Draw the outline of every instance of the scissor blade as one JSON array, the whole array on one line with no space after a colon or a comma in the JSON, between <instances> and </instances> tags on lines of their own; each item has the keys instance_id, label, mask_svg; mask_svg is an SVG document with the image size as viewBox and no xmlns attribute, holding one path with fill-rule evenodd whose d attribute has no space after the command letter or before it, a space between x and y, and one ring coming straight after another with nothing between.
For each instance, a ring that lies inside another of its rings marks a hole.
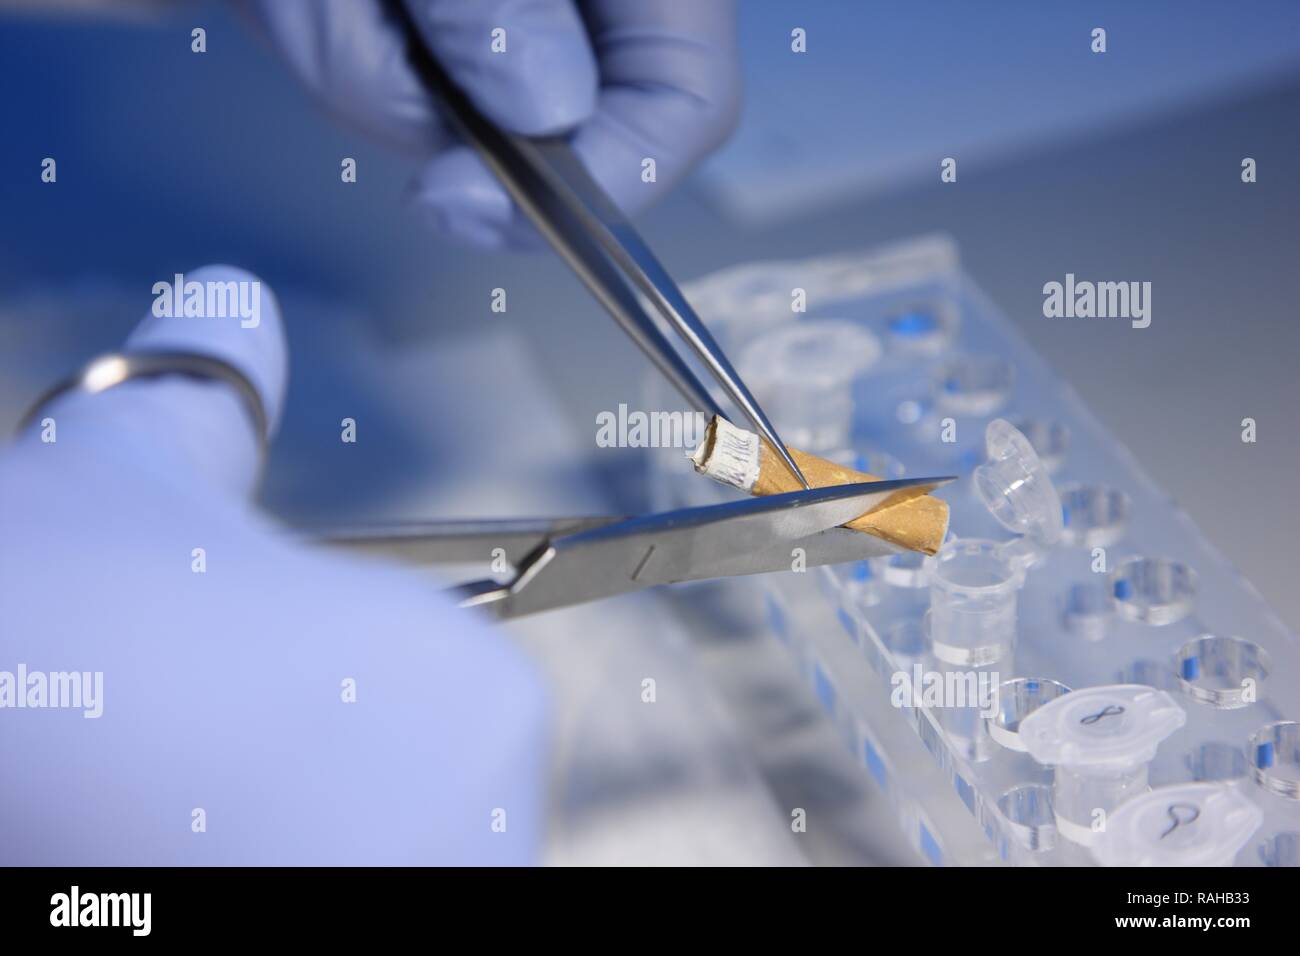
<instances>
[{"instance_id":1,"label":"scissor blade","mask_svg":"<svg viewBox=\"0 0 1300 956\"><path fill-rule=\"evenodd\" d=\"M790 566L793 548L823 531L840 526L882 506L925 494L952 478L915 478L844 485L801 491L715 506L713 513L698 516L706 520L693 526L666 523L655 553L640 571L639 579L645 585L724 575L728 572L715 570L744 564L744 555L752 555L757 563L756 570L771 570ZM784 559L773 565L771 555L784 554ZM612 532L622 525L604 529Z\"/></svg>"},{"instance_id":2,"label":"scissor blade","mask_svg":"<svg viewBox=\"0 0 1300 956\"><path fill-rule=\"evenodd\" d=\"M456 519L416 522L396 522L320 529L302 532L312 542L381 554L415 564L487 563L502 555L512 567L552 538L626 520L618 515L547 519Z\"/></svg>"},{"instance_id":3,"label":"scissor blade","mask_svg":"<svg viewBox=\"0 0 1300 956\"><path fill-rule=\"evenodd\" d=\"M892 501L921 494L953 479L905 479L828 487L635 518L555 539L526 566L497 610L507 617L598 599L654 585L724 575L731 568L752 568L736 573L751 573L789 565L791 550L807 539ZM765 556L754 567L743 555ZM788 555L782 565L776 564L776 554Z\"/></svg>"},{"instance_id":4,"label":"scissor blade","mask_svg":"<svg viewBox=\"0 0 1300 956\"><path fill-rule=\"evenodd\" d=\"M836 527L797 541L784 543L764 550L737 554L706 568L700 568L689 580L739 576L815 567L832 564L848 563L901 553L908 549L859 531Z\"/></svg>"}]
</instances>

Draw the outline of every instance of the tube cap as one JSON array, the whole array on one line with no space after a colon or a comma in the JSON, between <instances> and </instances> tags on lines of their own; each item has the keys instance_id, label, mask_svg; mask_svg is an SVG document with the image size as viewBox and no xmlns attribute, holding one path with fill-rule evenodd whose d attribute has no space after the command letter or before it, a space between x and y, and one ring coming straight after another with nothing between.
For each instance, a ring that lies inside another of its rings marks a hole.
<instances>
[{"instance_id":1,"label":"tube cap","mask_svg":"<svg viewBox=\"0 0 1300 956\"><path fill-rule=\"evenodd\" d=\"M1128 800L1113 812L1092 851L1100 864L1108 866L1220 866L1229 864L1262 823L1262 809L1229 783L1189 783L1155 789Z\"/></svg>"},{"instance_id":2,"label":"tube cap","mask_svg":"<svg viewBox=\"0 0 1300 956\"><path fill-rule=\"evenodd\" d=\"M1135 766L1152 760L1159 744L1186 722L1186 714L1168 693L1145 685L1122 684L1093 687L1075 691L1044 705L1027 716L1020 724L1019 738L1029 753L1041 764L1066 766L1074 768Z\"/></svg>"},{"instance_id":3,"label":"tube cap","mask_svg":"<svg viewBox=\"0 0 1300 956\"><path fill-rule=\"evenodd\" d=\"M1028 535L1041 545L1054 545L1062 536L1064 524L1061 501L1044 465L1026 437L1006 420L998 418L990 422L985 432L987 462L975 468L973 476L975 490L992 515L1006 528L1018 534Z\"/></svg>"}]
</instances>

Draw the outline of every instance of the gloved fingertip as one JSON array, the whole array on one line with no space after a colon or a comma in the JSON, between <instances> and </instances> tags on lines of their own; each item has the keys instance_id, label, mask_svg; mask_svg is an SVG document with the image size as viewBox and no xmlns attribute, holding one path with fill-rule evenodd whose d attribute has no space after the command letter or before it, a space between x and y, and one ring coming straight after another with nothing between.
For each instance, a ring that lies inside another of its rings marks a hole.
<instances>
[{"instance_id":1,"label":"gloved fingertip","mask_svg":"<svg viewBox=\"0 0 1300 956\"><path fill-rule=\"evenodd\" d=\"M216 264L161 279L153 285L154 301L151 310L126 340L125 350L170 350L196 352L228 362L244 374L257 389L266 411L270 432L274 432L283 409L288 373L287 347L279 304L272 288L252 273L234 266ZM187 309L186 302L197 302L201 305Z\"/></svg>"},{"instance_id":2,"label":"gloved fingertip","mask_svg":"<svg viewBox=\"0 0 1300 956\"><path fill-rule=\"evenodd\" d=\"M465 148L455 148L442 154L430 162L413 180L408 191L409 200L419 215L433 231L456 238L482 249L500 249L506 245L504 233L510 226L515 212L512 201L475 154Z\"/></svg>"},{"instance_id":3,"label":"gloved fingertip","mask_svg":"<svg viewBox=\"0 0 1300 956\"><path fill-rule=\"evenodd\" d=\"M428 229L436 234L483 251L497 251L506 247L506 241L501 228L474 215L472 211L440 208L436 206L421 203L416 205L417 213Z\"/></svg>"},{"instance_id":4,"label":"gloved fingertip","mask_svg":"<svg viewBox=\"0 0 1300 956\"><path fill-rule=\"evenodd\" d=\"M546 135L566 132L588 119L596 108L599 84L597 64L585 26L571 0L477 0L455 3L406 0L429 48L480 110L508 129L526 135Z\"/></svg>"},{"instance_id":5,"label":"gloved fingertip","mask_svg":"<svg viewBox=\"0 0 1300 956\"><path fill-rule=\"evenodd\" d=\"M568 57L551 50L533 57L539 62L518 64L511 71L482 84L473 95L478 104L503 125L520 134L532 136L557 135L571 130L587 120L594 112L597 102L597 84L595 70L574 69L571 63L557 69L557 63Z\"/></svg>"}]
</instances>

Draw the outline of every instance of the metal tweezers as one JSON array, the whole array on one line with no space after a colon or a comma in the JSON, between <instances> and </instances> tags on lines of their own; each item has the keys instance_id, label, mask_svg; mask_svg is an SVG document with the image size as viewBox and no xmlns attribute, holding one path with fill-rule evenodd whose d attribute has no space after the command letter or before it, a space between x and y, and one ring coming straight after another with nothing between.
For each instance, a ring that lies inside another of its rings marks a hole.
<instances>
[{"instance_id":1,"label":"metal tweezers","mask_svg":"<svg viewBox=\"0 0 1300 956\"><path fill-rule=\"evenodd\" d=\"M838 527L871 510L923 494L953 479L905 479L832 486L631 518L466 520L408 523L340 529L313 536L319 542L398 556L413 564L486 564L502 558L514 572L506 582L488 579L460 585L454 590L461 606L477 607L504 619L605 598L661 584L813 567L899 553L906 549L860 531Z\"/></svg>"},{"instance_id":2,"label":"metal tweezers","mask_svg":"<svg viewBox=\"0 0 1300 956\"><path fill-rule=\"evenodd\" d=\"M684 340L736 406L779 455L804 488L810 486L764 412L686 298L629 221L590 175L564 136L528 137L504 131L481 113L431 53L404 2L389 3L389 11L408 36L408 59L460 136L473 147L521 209L622 328L697 411L726 418L714 398L664 336L642 303L651 305Z\"/></svg>"}]
</instances>

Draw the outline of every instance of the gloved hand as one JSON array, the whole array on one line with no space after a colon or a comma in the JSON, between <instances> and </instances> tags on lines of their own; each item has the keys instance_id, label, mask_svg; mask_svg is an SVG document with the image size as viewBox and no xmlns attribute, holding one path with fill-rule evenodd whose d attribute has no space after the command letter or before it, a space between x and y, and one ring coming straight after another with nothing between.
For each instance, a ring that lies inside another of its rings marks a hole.
<instances>
[{"instance_id":1,"label":"gloved hand","mask_svg":"<svg viewBox=\"0 0 1300 956\"><path fill-rule=\"evenodd\" d=\"M535 673L503 636L450 604L431 581L402 569L297 544L255 511L247 498L258 466L257 443L245 408L229 384L171 376L127 382L94 396L71 393L46 405L15 443L0 452L0 757L8 784L0 789L0 864L80 865L521 863L535 860L541 823L544 747L543 700ZM261 286L259 324L245 329L238 318L145 318L126 347L199 351L234 364L258 388L273 424L280 414L286 373L285 346L274 295ZM53 674L74 672L96 699L71 708L17 707L55 694ZM189 281L257 281L230 267L208 267L188 275ZM44 694L14 683L22 668L45 684Z\"/></svg>"},{"instance_id":2,"label":"gloved hand","mask_svg":"<svg viewBox=\"0 0 1300 956\"><path fill-rule=\"evenodd\" d=\"M504 127L527 135L572 132L573 146L595 178L626 212L638 211L678 181L733 130L740 109L733 0L405 0L434 55L482 111ZM434 154L414 181L414 199L438 228L483 247L528 246L540 240L473 150L458 143L407 62L405 40L381 0L241 0L302 80L338 114L393 142ZM656 182L643 182L642 161L655 159ZM493 30L504 29L505 52L493 52Z\"/></svg>"}]
</instances>

